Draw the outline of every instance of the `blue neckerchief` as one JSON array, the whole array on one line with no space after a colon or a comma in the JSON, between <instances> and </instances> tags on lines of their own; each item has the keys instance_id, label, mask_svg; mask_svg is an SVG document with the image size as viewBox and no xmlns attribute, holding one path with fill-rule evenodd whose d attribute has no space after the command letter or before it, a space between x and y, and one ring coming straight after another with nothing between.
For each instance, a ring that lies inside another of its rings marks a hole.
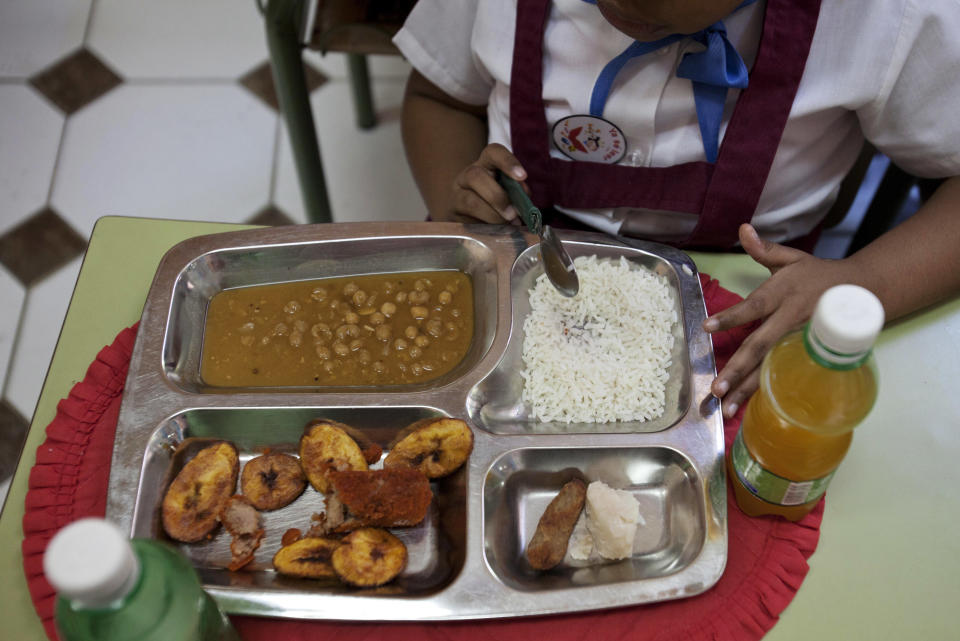
<instances>
[{"instance_id":1,"label":"blue neckerchief","mask_svg":"<svg viewBox=\"0 0 960 641\"><path fill-rule=\"evenodd\" d=\"M692 34L673 34L652 42L634 42L622 53L609 62L600 73L591 95L590 115L601 117L616 75L630 59L656 50L688 37L707 47L704 51L684 54L675 75L692 80L697 114L706 157L709 162L715 162L718 154L720 127L726 95L729 88L746 88L748 84L748 71L740 55L726 37L726 28L722 21L718 21L705 29ZM744 0L734 11L751 4L757 0ZM597 0L582 0L595 5Z\"/></svg>"}]
</instances>

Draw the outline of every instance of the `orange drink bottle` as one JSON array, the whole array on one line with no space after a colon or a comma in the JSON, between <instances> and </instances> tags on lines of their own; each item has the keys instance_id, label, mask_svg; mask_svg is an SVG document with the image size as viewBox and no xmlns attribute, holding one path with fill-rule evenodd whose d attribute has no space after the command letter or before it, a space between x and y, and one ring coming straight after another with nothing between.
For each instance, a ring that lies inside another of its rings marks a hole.
<instances>
[{"instance_id":1,"label":"orange drink bottle","mask_svg":"<svg viewBox=\"0 0 960 641\"><path fill-rule=\"evenodd\" d=\"M811 511L821 498L850 445L853 430L869 413L877 396L878 376L871 349L884 321L884 312L879 300L869 290L853 285L839 285L824 292L806 328L786 335L772 348L763 361L759 388L748 402L742 424L731 449L728 465L737 505L749 516L780 515L792 521L798 520Z\"/></svg>"}]
</instances>

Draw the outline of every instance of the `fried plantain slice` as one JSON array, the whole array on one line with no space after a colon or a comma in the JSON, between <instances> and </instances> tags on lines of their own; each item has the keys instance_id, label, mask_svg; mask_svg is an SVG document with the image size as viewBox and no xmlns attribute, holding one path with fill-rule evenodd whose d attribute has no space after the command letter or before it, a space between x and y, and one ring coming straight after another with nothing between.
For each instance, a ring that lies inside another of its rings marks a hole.
<instances>
[{"instance_id":1,"label":"fried plantain slice","mask_svg":"<svg viewBox=\"0 0 960 641\"><path fill-rule=\"evenodd\" d=\"M326 493L330 491L329 473L333 471L354 470L368 470L367 463L357 443L335 422L327 421L315 421L308 424L300 441L299 450L301 465L311 485L319 492Z\"/></svg>"},{"instance_id":2,"label":"fried plantain slice","mask_svg":"<svg viewBox=\"0 0 960 641\"><path fill-rule=\"evenodd\" d=\"M289 504L303 492L306 486L306 479L298 459L287 454L277 452L261 455L248 461L243 468L240 481L242 494L259 510L275 510Z\"/></svg>"},{"instance_id":3,"label":"fried plantain slice","mask_svg":"<svg viewBox=\"0 0 960 641\"><path fill-rule=\"evenodd\" d=\"M562 486L559 492L549 504L539 520L538 525L525 553L528 561L533 568L539 570L548 570L559 564L564 558L571 535L585 503L586 493L586 485L581 479L573 479Z\"/></svg>"},{"instance_id":4,"label":"fried plantain slice","mask_svg":"<svg viewBox=\"0 0 960 641\"><path fill-rule=\"evenodd\" d=\"M361 528L348 535L342 540L341 545L334 550L332 558L333 569L342 581L359 587L370 587L382 585L394 579L406 567L407 551L403 542L386 530L378 528Z\"/></svg>"},{"instance_id":5,"label":"fried plantain slice","mask_svg":"<svg viewBox=\"0 0 960 641\"><path fill-rule=\"evenodd\" d=\"M241 495L234 495L227 501L222 510L219 517L225 528L232 536L230 547L232 558L228 568L232 571L238 570L253 560L255 551L259 548L262 539L265 533L263 526L263 518L248 498Z\"/></svg>"},{"instance_id":6,"label":"fried plantain slice","mask_svg":"<svg viewBox=\"0 0 960 641\"><path fill-rule=\"evenodd\" d=\"M384 468L407 467L418 469L431 479L449 475L466 462L472 450L474 438L471 430L464 420L442 417L421 420L407 427L401 433L401 437L392 447L384 460Z\"/></svg>"},{"instance_id":7,"label":"fried plantain slice","mask_svg":"<svg viewBox=\"0 0 960 641\"><path fill-rule=\"evenodd\" d=\"M341 545L341 541L334 539L318 537L305 537L279 549L273 558L274 568L281 574L288 576L307 578L335 578L336 574L331 563L331 558L335 550Z\"/></svg>"},{"instance_id":8,"label":"fried plantain slice","mask_svg":"<svg viewBox=\"0 0 960 641\"><path fill-rule=\"evenodd\" d=\"M307 429L315 424L325 423L340 428L357 443L368 465L372 465L380 460L383 450L381 446L370 439L363 431L349 425L336 421L328 419L316 419L307 424Z\"/></svg>"},{"instance_id":9,"label":"fried plantain slice","mask_svg":"<svg viewBox=\"0 0 960 641\"><path fill-rule=\"evenodd\" d=\"M239 460L236 448L232 443L220 441L202 449L181 469L168 488L162 501L161 514L164 530L174 539L185 542L199 542L217 527L221 510L233 494L236 487L239 468Z\"/></svg>"}]
</instances>

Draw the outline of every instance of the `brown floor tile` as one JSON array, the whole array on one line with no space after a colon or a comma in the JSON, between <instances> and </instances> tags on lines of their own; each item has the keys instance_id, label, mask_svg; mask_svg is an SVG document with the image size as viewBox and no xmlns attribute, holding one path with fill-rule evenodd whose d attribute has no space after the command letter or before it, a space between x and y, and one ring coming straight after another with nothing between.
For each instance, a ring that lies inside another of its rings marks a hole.
<instances>
[{"instance_id":1,"label":"brown floor tile","mask_svg":"<svg viewBox=\"0 0 960 641\"><path fill-rule=\"evenodd\" d=\"M19 280L26 286L30 286L85 252L87 242L75 231L52 209L46 208L4 234L0 238L0 262Z\"/></svg>"},{"instance_id":2,"label":"brown floor tile","mask_svg":"<svg viewBox=\"0 0 960 641\"><path fill-rule=\"evenodd\" d=\"M9 478L15 470L29 425L28 420L21 415L14 407L5 400L0 400L0 481Z\"/></svg>"},{"instance_id":3,"label":"brown floor tile","mask_svg":"<svg viewBox=\"0 0 960 641\"><path fill-rule=\"evenodd\" d=\"M247 221L248 224L271 226L280 226L297 224L285 213L276 207L271 205L260 211Z\"/></svg>"},{"instance_id":4,"label":"brown floor tile","mask_svg":"<svg viewBox=\"0 0 960 641\"><path fill-rule=\"evenodd\" d=\"M264 62L239 79L239 83L275 110L279 110L279 104L269 62ZM311 92L324 84L328 80L326 76L308 64L303 64L307 89Z\"/></svg>"},{"instance_id":5,"label":"brown floor tile","mask_svg":"<svg viewBox=\"0 0 960 641\"><path fill-rule=\"evenodd\" d=\"M44 70L29 80L32 85L68 115L73 113L103 95L123 82L122 78L112 71L89 50L82 48L52 66Z\"/></svg>"}]
</instances>

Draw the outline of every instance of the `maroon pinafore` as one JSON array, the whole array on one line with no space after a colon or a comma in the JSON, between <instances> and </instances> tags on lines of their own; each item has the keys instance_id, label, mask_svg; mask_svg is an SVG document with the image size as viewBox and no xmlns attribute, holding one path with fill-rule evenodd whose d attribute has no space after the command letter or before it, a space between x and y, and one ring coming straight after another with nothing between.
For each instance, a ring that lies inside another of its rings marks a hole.
<instances>
[{"instance_id":1,"label":"maroon pinafore","mask_svg":"<svg viewBox=\"0 0 960 641\"><path fill-rule=\"evenodd\" d=\"M534 204L547 211L555 205L572 209L614 208L624 207L696 213L700 218L690 235L677 246L731 249L738 241L738 226L751 220L768 175L804 69L819 14L820 0L768 0L756 59L749 75L749 87L741 92L723 138L716 163L692 162L670 167L634 167L554 158L549 155L550 136L542 95L543 32L549 13L551 0L519 0L510 87L510 117L513 152L527 171Z\"/></svg>"}]
</instances>

